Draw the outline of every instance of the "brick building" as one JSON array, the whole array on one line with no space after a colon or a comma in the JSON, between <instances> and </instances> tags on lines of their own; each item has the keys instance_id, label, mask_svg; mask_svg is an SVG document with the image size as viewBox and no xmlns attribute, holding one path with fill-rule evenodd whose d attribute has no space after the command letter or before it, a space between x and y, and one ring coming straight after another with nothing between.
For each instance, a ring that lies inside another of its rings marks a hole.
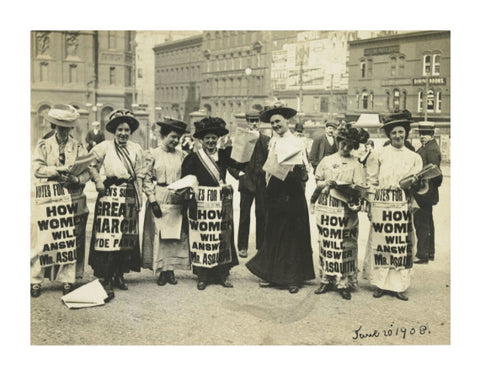
<instances>
[{"instance_id":1,"label":"brick building","mask_svg":"<svg viewBox=\"0 0 480 375\"><path fill-rule=\"evenodd\" d=\"M202 39L202 35L199 35L175 41L168 42L154 47L155 61L155 93L156 121L166 116L176 118L189 122L189 113L200 109L201 83L203 66Z\"/></svg>"},{"instance_id":2,"label":"brick building","mask_svg":"<svg viewBox=\"0 0 480 375\"><path fill-rule=\"evenodd\" d=\"M133 83L134 31L31 31L31 145L34 146L39 138L51 129L45 119L48 111L53 105L60 103L70 104L76 107L81 115L80 122L73 134L75 138L83 142L90 125L95 120L100 121L103 129L106 123L105 117L114 109L125 107L130 108L133 101ZM144 130L142 125L135 137L143 137Z\"/></svg>"}]
</instances>

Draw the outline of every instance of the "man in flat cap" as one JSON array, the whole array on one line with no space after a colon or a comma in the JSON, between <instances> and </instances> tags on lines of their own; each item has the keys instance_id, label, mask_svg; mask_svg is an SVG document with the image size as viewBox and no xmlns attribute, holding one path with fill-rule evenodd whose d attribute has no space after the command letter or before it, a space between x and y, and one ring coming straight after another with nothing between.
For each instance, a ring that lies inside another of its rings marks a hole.
<instances>
[{"instance_id":1,"label":"man in flat cap","mask_svg":"<svg viewBox=\"0 0 480 375\"><path fill-rule=\"evenodd\" d=\"M418 264L427 264L430 260L434 261L435 249L435 233L433 217L433 206L437 204L439 200L438 188L442 182L443 176L441 175L428 181L428 190L423 194L415 193L414 196L420 208L414 213L414 221L417 238L417 253L414 262ZM434 137L434 122L424 121L426 122L419 122L418 129L421 145L416 152L421 156L424 168L429 164L433 164L440 167L441 159L441 153L437 142Z\"/></svg>"},{"instance_id":2,"label":"man in flat cap","mask_svg":"<svg viewBox=\"0 0 480 375\"><path fill-rule=\"evenodd\" d=\"M238 236L238 240L239 256L245 258L248 256L248 245L250 222L250 214L253 201L255 201L256 241L256 250L260 249L263 241L263 235L265 220L265 208L264 204L265 188L266 184L265 179L265 173L262 168L268 156L268 145L270 138L260 132L259 137L255 145L253 153L249 162L242 166L242 170L239 175L239 182L238 189L240 193L240 214ZM247 126L250 131L258 131L258 127L260 120L260 112L253 110L246 113Z\"/></svg>"},{"instance_id":3,"label":"man in flat cap","mask_svg":"<svg viewBox=\"0 0 480 375\"><path fill-rule=\"evenodd\" d=\"M335 153L339 150L334 136L334 133L338 125L333 122L327 122L325 125L325 133L320 136L313 141L311 149L309 155L309 159L312 166L315 170L317 166L324 157Z\"/></svg>"}]
</instances>

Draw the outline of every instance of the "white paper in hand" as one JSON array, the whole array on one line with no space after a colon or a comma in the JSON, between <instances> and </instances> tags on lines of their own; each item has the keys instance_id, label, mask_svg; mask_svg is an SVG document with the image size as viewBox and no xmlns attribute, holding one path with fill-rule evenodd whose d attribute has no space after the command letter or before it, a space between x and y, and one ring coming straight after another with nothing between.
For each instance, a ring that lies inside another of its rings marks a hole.
<instances>
[{"instance_id":1,"label":"white paper in hand","mask_svg":"<svg viewBox=\"0 0 480 375\"><path fill-rule=\"evenodd\" d=\"M255 145L259 137L259 131L250 131L247 129L237 127L233 141L231 157L234 160L240 163L250 162L255 146Z\"/></svg>"}]
</instances>

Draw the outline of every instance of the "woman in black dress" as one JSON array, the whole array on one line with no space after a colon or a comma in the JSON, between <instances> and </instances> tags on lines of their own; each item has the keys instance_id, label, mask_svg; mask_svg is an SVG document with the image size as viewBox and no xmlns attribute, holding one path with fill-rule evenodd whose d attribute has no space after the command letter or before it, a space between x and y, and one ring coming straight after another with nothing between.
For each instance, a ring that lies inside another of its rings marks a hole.
<instances>
[{"instance_id":1,"label":"woman in black dress","mask_svg":"<svg viewBox=\"0 0 480 375\"><path fill-rule=\"evenodd\" d=\"M226 135L228 131L225 127L225 123L222 118L209 117L195 123L195 132L192 136L200 141L201 147L196 151L189 154L182 163L182 177L189 175L194 175L197 179L200 187L222 187L222 194L232 196L233 190L230 185L226 185L225 181L227 168L234 178L238 178L239 171L235 161L230 158L232 148L228 147L221 149L217 148L217 144L219 137ZM228 279L230 269L234 266L239 264L234 243L233 229L232 228L230 241L231 257L231 261L225 264L221 264L211 268L202 267L197 265L193 265L193 272L198 276L197 289L204 290L207 284L211 282L217 282L226 287L234 287ZM196 207L190 206L190 215L195 215ZM233 221L230 226L233 228Z\"/></svg>"},{"instance_id":2,"label":"woman in black dress","mask_svg":"<svg viewBox=\"0 0 480 375\"><path fill-rule=\"evenodd\" d=\"M279 286L288 286L289 293L297 293L304 281L314 279L315 275L313 265L308 208L302 185L308 178L307 167L307 159L302 145L289 129L287 120L296 115L296 111L289 107L277 106L263 112L260 118L262 122L270 123L275 134L270 141L269 150L270 163L277 163L280 170L289 171L283 180L267 172L266 203L266 219L263 245L259 251L246 265L251 272L265 281L260 283L260 287ZM300 149L301 159L297 165L286 165L278 164L278 158L280 150L289 148Z\"/></svg>"}]
</instances>

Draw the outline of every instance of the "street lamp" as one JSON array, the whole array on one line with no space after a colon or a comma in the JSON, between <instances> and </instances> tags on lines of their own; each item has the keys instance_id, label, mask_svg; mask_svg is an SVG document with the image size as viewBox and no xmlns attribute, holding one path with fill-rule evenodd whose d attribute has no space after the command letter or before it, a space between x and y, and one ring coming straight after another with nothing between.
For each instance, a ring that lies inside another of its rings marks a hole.
<instances>
[{"instance_id":1,"label":"street lamp","mask_svg":"<svg viewBox=\"0 0 480 375\"><path fill-rule=\"evenodd\" d=\"M245 112L247 113L249 109L249 105L250 87L250 80L249 78L252 73L252 69L248 67L245 69L245 73L247 77L246 82L247 80L247 87L246 106L246 110Z\"/></svg>"}]
</instances>

